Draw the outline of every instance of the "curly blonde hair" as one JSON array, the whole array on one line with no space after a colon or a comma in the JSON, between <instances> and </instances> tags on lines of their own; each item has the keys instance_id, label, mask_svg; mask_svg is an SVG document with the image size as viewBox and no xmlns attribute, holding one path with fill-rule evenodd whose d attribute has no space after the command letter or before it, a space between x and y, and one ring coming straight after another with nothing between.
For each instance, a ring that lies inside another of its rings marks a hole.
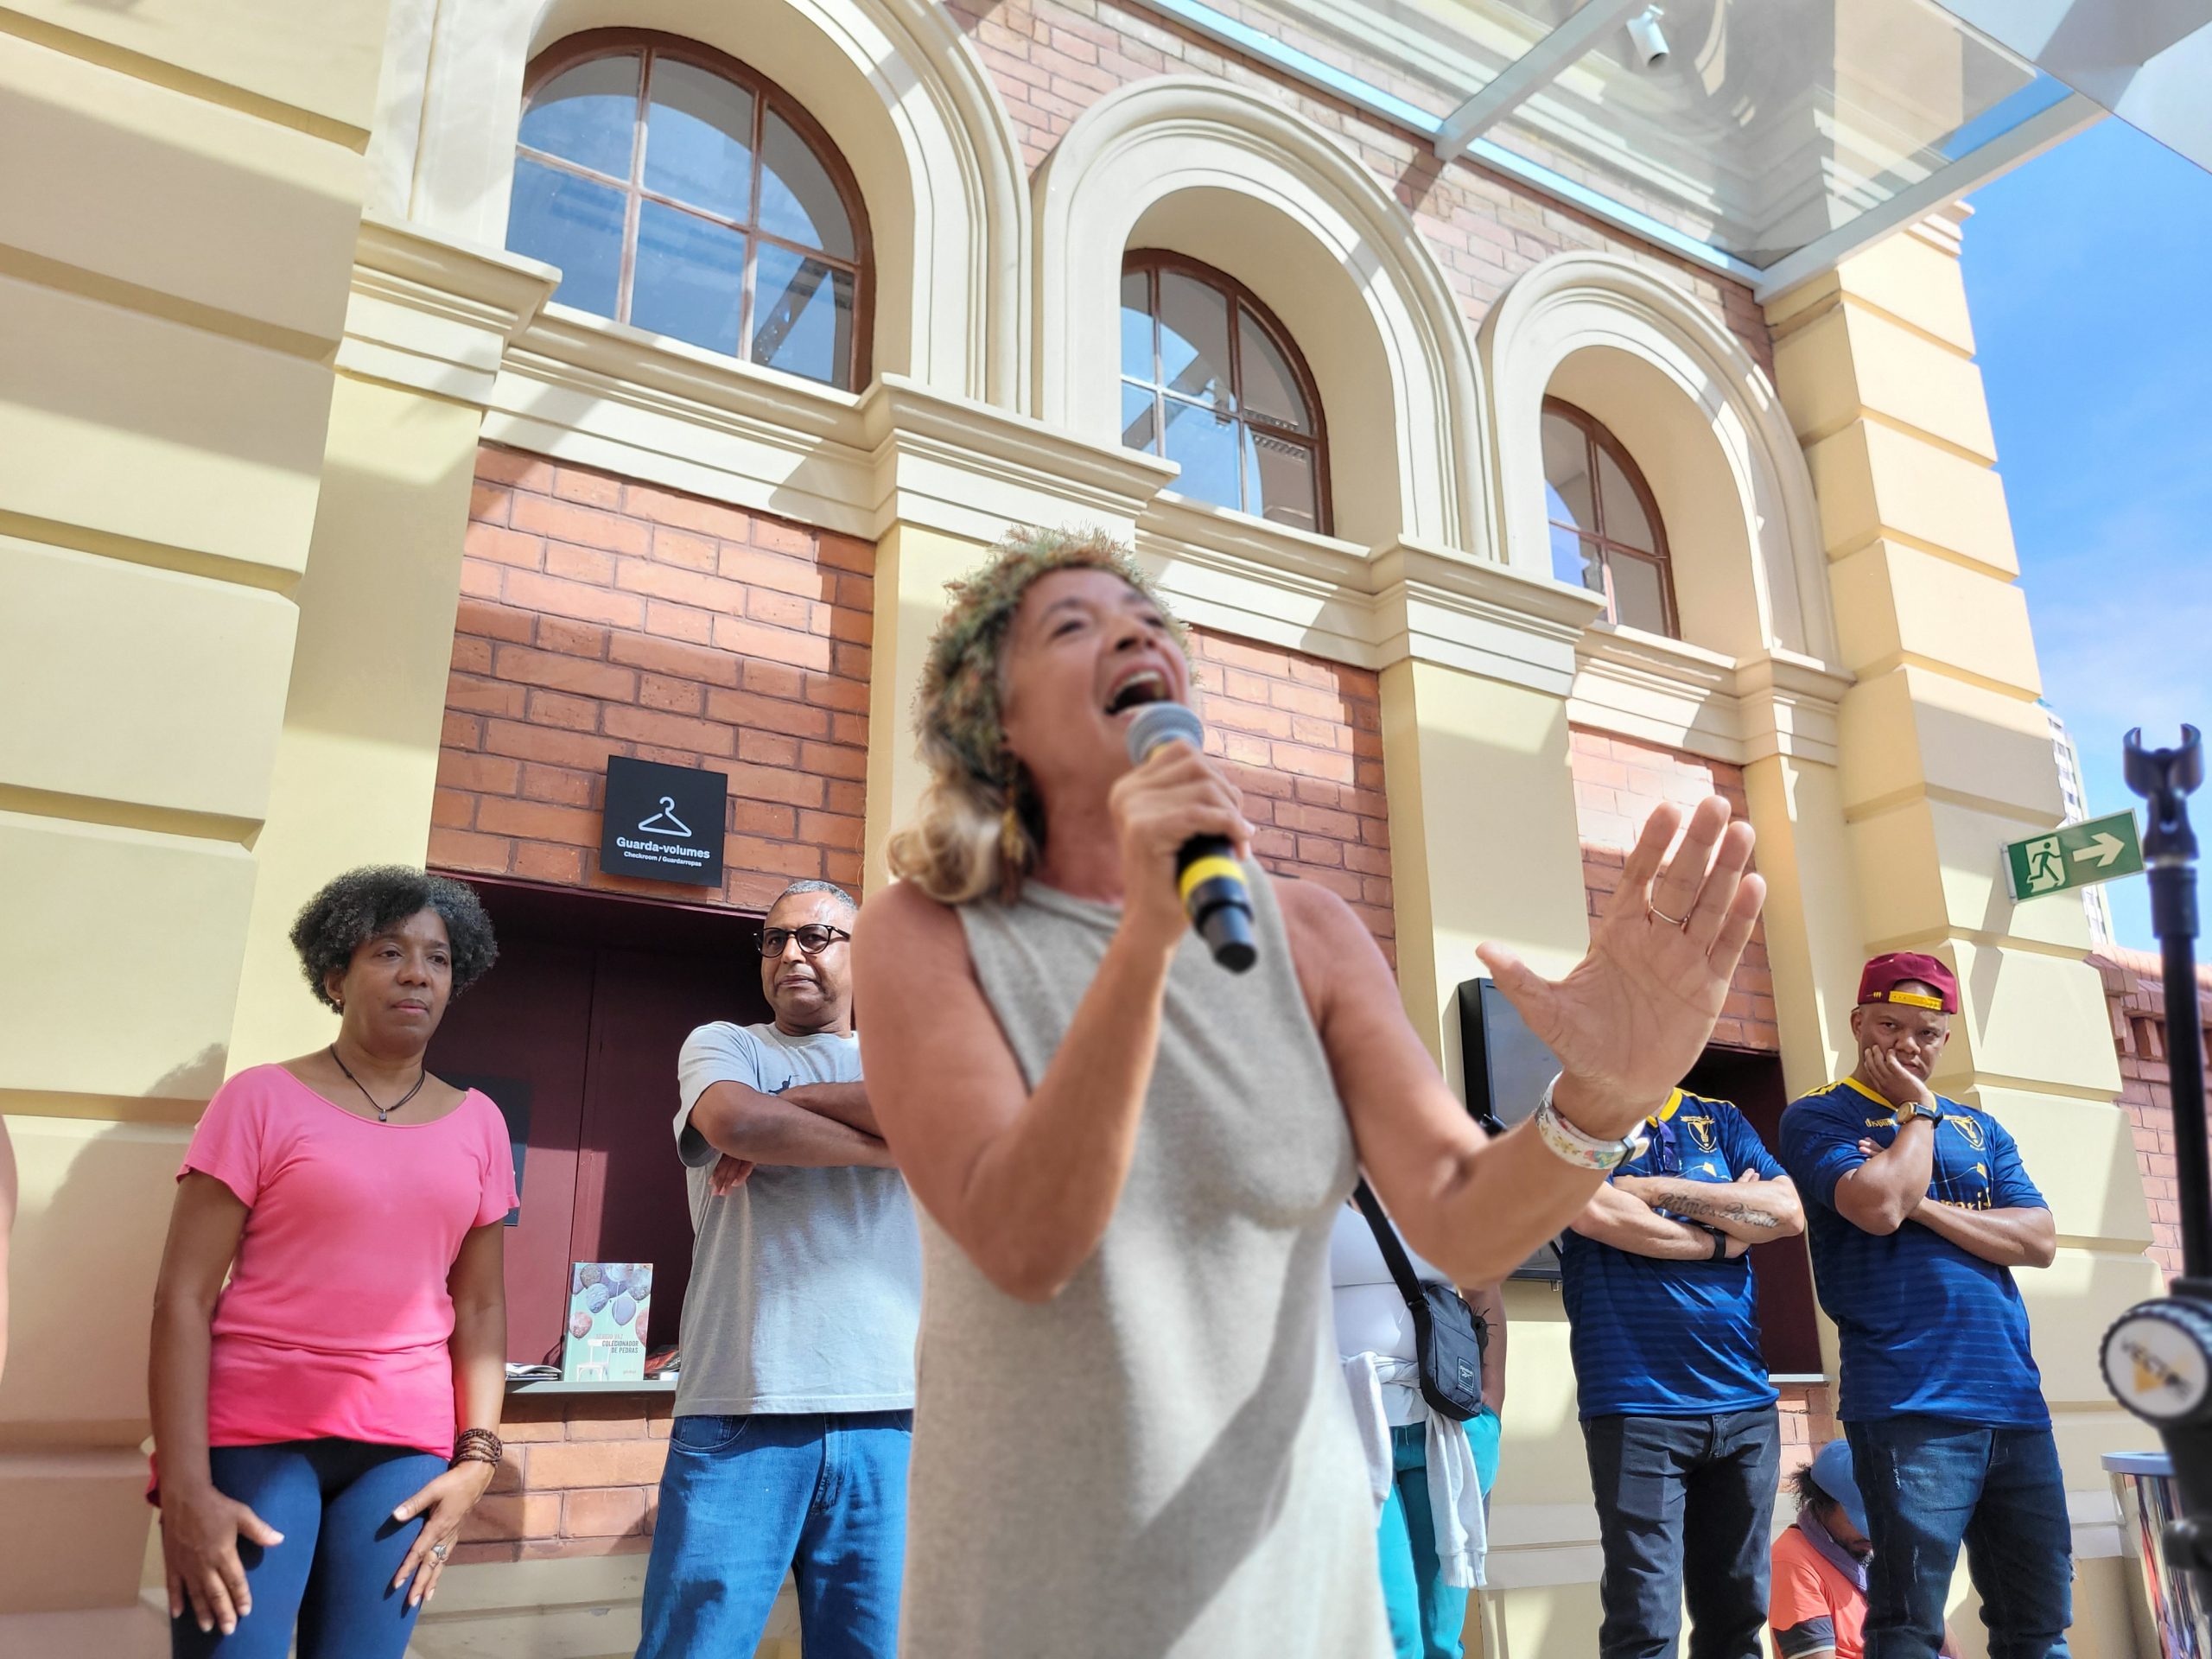
<instances>
[{"instance_id":1,"label":"curly blonde hair","mask_svg":"<svg viewBox=\"0 0 2212 1659\"><path fill-rule=\"evenodd\" d=\"M1009 626L1028 588L1040 577L1066 569L1109 570L1158 606L1181 645L1183 632L1127 548L1102 531L1023 528L1003 537L983 566L947 587L949 606L933 636L915 708L919 753L931 774L914 822L892 836L887 852L892 872L944 904L966 904L994 890L1010 903L1044 849L1043 810L1022 766L1006 749L1002 713L1005 678L1003 652Z\"/></svg>"}]
</instances>

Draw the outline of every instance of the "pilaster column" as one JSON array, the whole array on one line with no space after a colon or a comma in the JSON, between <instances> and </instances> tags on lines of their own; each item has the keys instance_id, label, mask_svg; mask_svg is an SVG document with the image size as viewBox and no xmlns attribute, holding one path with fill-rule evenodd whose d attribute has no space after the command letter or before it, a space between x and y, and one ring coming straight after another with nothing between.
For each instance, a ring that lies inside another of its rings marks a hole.
<instances>
[{"instance_id":1,"label":"pilaster column","mask_svg":"<svg viewBox=\"0 0 2212 1659\"><path fill-rule=\"evenodd\" d=\"M323 460L323 480L307 569L297 588L298 632L264 822L257 842L255 900L231 1043L230 1070L289 1057L330 1041L334 1019L306 992L288 932L299 907L333 875L365 863L423 864L426 853L472 483L483 418L506 344L550 295L558 274L540 263L372 217L361 226Z\"/></svg>"},{"instance_id":2,"label":"pilaster column","mask_svg":"<svg viewBox=\"0 0 2212 1659\"><path fill-rule=\"evenodd\" d=\"M2040 684L1957 262L1956 226L1932 221L1894 237L1787 296L1771 311L1780 393L1806 451L1818 493L1843 662L1858 677L1841 702L1838 778L1862 950L1923 949L1955 964L1963 1002L1938 1086L1993 1110L2018 1136L2028 1169L2051 1202L2063 1246L2054 1268L2020 1274L2074 1503L2083 1628L2111 1631L2113 1652L2126 1649L2100 1452L2147 1443L2147 1432L2113 1406L2094 1370L2098 1337L2116 1313L2158 1281L2142 1252L2150 1233L2126 1119L2110 1103L2120 1083L2101 981L2082 959L2088 944L2082 909L2069 902L2012 903L2002 869L2001 844L2056 823L2061 807Z\"/></svg>"},{"instance_id":3,"label":"pilaster column","mask_svg":"<svg viewBox=\"0 0 2212 1659\"><path fill-rule=\"evenodd\" d=\"M1589 920L1569 751L1568 697L1576 670L1575 642L1600 604L1594 595L1497 564L1402 543L1378 553L1374 571L1383 741L1401 995L1416 1030L1456 1087L1463 1073L1455 997L1459 984L1484 973L1474 950L1485 939L1510 945L1541 973L1563 973L1587 950ZM1470 1606L1469 1643L1485 1653L1595 1650L1596 1518L1590 1506L1564 1315L1556 1288L1538 1282L1507 1286L1514 1408L1492 1515L1488 1591Z\"/></svg>"},{"instance_id":4,"label":"pilaster column","mask_svg":"<svg viewBox=\"0 0 2212 1659\"><path fill-rule=\"evenodd\" d=\"M0 1417L0 1651L80 1654L130 1652L146 1617L137 1604L148 1523L143 1458L148 1314L175 1164L189 1126L224 1074L294 650L296 589L308 564L375 101L385 16L383 0L336 7L77 7L30 0L0 41L0 126L22 157L0 213L0 900L12 945L0 970L0 1100L22 1167L9 1362Z\"/></svg>"}]
</instances>

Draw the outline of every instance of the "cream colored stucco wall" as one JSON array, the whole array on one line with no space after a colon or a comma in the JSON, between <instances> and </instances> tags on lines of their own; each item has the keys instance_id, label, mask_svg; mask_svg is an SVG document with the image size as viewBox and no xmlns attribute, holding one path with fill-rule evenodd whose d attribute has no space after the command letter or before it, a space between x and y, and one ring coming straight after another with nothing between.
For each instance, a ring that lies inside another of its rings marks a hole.
<instances>
[{"instance_id":1,"label":"cream colored stucco wall","mask_svg":"<svg viewBox=\"0 0 2212 1659\"><path fill-rule=\"evenodd\" d=\"M1972 340L1955 236L1933 225L1892 238L1775 306L1777 382L1821 494L1821 515L1843 663L1858 680L1842 701L1837 788L1864 950L1930 950L1950 959L1961 979L1962 1008L1938 1085L1994 1113L2011 1128L2056 1214L2061 1249L2053 1268L2020 1274L2072 1501L2078 1555L2076 1654L2129 1653L2123 1560L2113 1554L2101 1452L2149 1446L2155 1437L2110 1401L2094 1365L2101 1333L2121 1308L2159 1289L2129 1128L2112 1101L2119 1084L2106 1008L2078 904L2011 903L2001 868L2002 843L2056 822L2059 806L2031 636ZM1961 1573L1954 1620L1980 1652Z\"/></svg>"},{"instance_id":2,"label":"cream colored stucco wall","mask_svg":"<svg viewBox=\"0 0 2212 1659\"><path fill-rule=\"evenodd\" d=\"M0 211L0 898L12 945L0 968L0 1103L18 1149L24 1187L12 1267L11 1363L0 1389L0 1651L21 1616L40 1609L91 1618L45 1651L99 1652L99 1617L134 1602L144 1538L145 1317L175 1160L188 1126L226 1070L294 654L297 591L319 504L335 353L346 315L384 31L384 0L302 7L220 0L156 0L123 8L29 0L0 37L0 151L14 158Z\"/></svg>"}]
</instances>

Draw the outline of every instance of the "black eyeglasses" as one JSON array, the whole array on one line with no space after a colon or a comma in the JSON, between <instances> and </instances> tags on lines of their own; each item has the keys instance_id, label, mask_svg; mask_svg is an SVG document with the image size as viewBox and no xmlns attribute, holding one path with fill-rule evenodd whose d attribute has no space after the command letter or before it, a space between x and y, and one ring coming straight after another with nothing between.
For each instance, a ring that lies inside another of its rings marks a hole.
<instances>
[{"instance_id":1,"label":"black eyeglasses","mask_svg":"<svg viewBox=\"0 0 2212 1659\"><path fill-rule=\"evenodd\" d=\"M804 955L811 957L818 955L835 941L850 939L852 935L847 931L823 924L807 924L794 929L777 927L765 928L760 937L760 953L765 959L783 956L788 943L795 938Z\"/></svg>"}]
</instances>

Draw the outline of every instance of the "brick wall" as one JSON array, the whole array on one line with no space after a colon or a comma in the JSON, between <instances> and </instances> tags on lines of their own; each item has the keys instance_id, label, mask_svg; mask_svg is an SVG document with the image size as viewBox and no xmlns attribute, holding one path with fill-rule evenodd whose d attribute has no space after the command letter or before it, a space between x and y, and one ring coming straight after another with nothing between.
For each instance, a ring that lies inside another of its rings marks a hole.
<instances>
[{"instance_id":1,"label":"brick wall","mask_svg":"<svg viewBox=\"0 0 2212 1659\"><path fill-rule=\"evenodd\" d=\"M2155 954L2115 948L2090 957L2102 976L2122 1081L2118 1103L2131 1119L2139 1171L2150 1214L2153 1239L2146 1252L2171 1278L2182 1270L2179 1203L2173 1133L2173 1109L2169 1065L2169 1039L2164 1009L2162 963ZM2208 1016L2212 1016L2212 966L2200 969L2200 1001ZM2199 1033L2200 1045L2212 1048L2212 1025Z\"/></svg>"},{"instance_id":2,"label":"brick wall","mask_svg":"<svg viewBox=\"0 0 2212 1659\"><path fill-rule=\"evenodd\" d=\"M618 754L724 772L730 777L723 900L759 909L795 877L826 877L858 890L861 870L874 550L867 543L489 446L480 452L467 535L429 860L442 868L700 900L703 889L607 874L597 868L605 759Z\"/></svg>"},{"instance_id":3,"label":"brick wall","mask_svg":"<svg viewBox=\"0 0 2212 1659\"><path fill-rule=\"evenodd\" d=\"M1255 855L1273 873L1325 884L1349 901L1395 964L1395 929L1377 678L1371 671L1196 628L1191 640L1198 712L1208 726L1207 752L1224 757L1245 794L1245 814L1255 827Z\"/></svg>"},{"instance_id":4,"label":"brick wall","mask_svg":"<svg viewBox=\"0 0 2212 1659\"><path fill-rule=\"evenodd\" d=\"M1026 157L1033 168L1086 108L1122 85L1167 73L1201 74L1253 88L1337 136L1409 213L1474 323L1515 277L1541 260L1566 251L1605 251L1625 256L1682 283L1706 301L1771 376L1772 340L1748 289L1632 241L1560 204L1530 194L1475 165L1439 162L1427 143L1301 85L1127 0L947 0L947 11L976 47L998 86ZM1344 49L1335 42L1294 41L1329 62L1344 60ZM1392 79L1387 66L1348 64L1379 85ZM1282 34L1281 19L1268 18L1268 33ZM1433 94L1408 88L1414 103Z\"/></svg>"},{"instance_id":5,"label":"brick wall","mask_svg":"<svg viewBox=\"0 0 2212 1659\"><path fill-rule=\"evenodd\" d=\"M507 1454L485 1498L465 1521L454 1562L516 1560L626 1554L649 1548L658 1482L668 1448L672 1394L509 1396L502 1429Z\"/></svg>"},{"instance_id":6,"label":"brick wall","mask_svg":"<svg viewBox=\"0 0 2212 1659\"><path fill-rule=\"evenodd\" d=\"M1824 1383L1778 1385L1781 1441L1781 1477L1785 1483L1825 1445L1841 1436L1841 1429L1834 1414L1833 1389ZM1780 1502L1780 1512L1784 1520L1794 1516L1794 1504L1785 1491Z\"/></svg>"},{"instance_id":7,"label":"brick wall","mask_svg":"<svg viewBox=\"0 0 2212 1659\"><path fill-rule=\"evenodd\" d=\"M1652 810L1665 801L1689 810L1710 793L1723 795L1738 816L1749 816L1741 767L1579 728L1571 733L1571 757L1590 912L1593 925L1617 888L1626 855ZM1746 948L1712 1041L1733 1047L1780 1052L1777 1012L1762 921Z\"/></svg>"}]
</instances>

